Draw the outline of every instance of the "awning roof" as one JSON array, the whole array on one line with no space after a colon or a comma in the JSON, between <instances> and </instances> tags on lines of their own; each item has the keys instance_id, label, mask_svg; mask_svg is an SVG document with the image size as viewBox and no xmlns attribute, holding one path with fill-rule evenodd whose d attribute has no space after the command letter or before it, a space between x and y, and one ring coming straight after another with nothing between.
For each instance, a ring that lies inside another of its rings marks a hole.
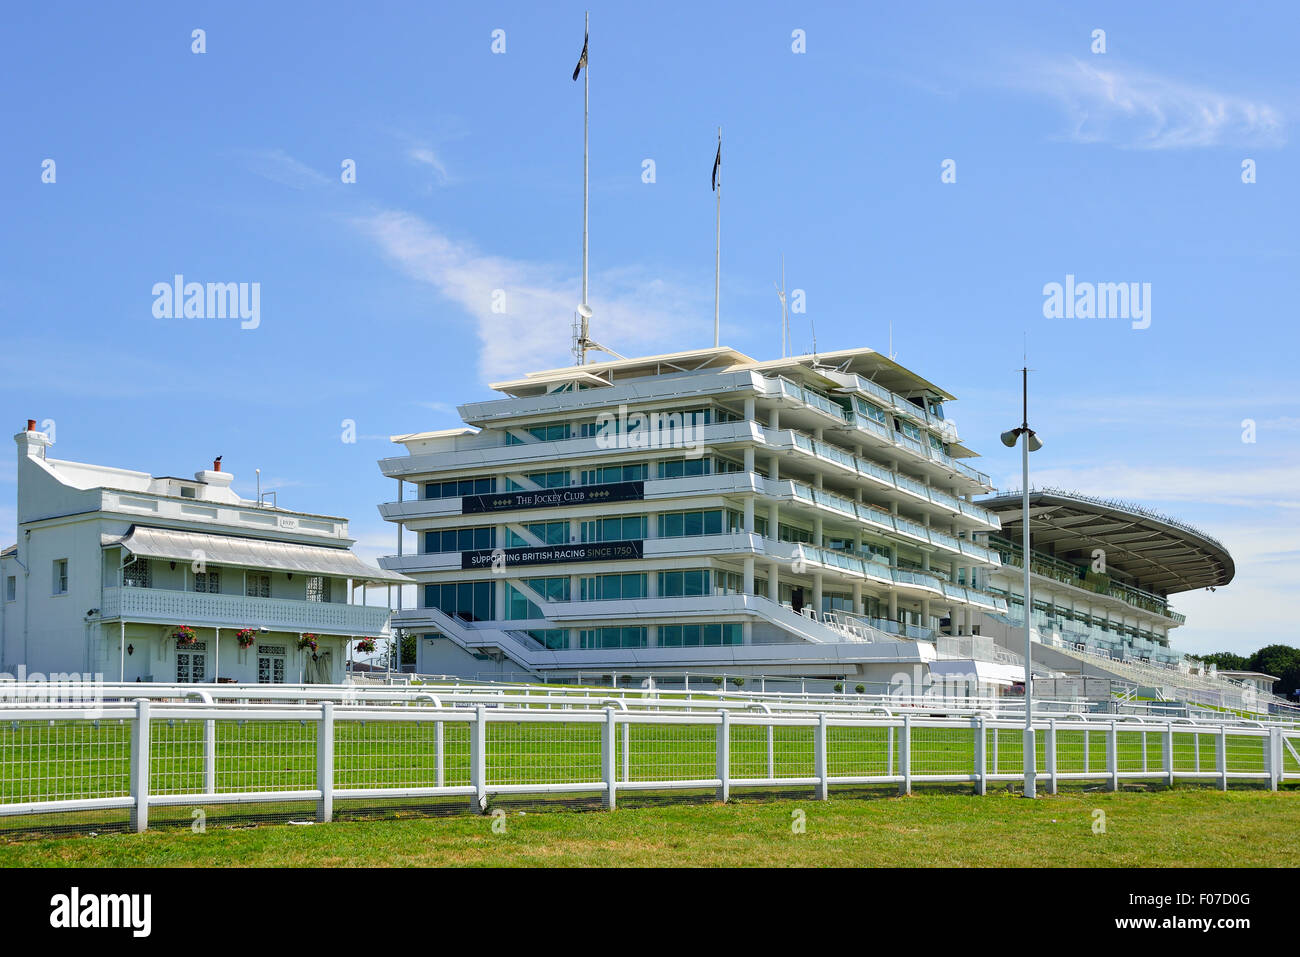
<instances>
[{"instance_id":1,"label":"awning roof","mask_svg":"<svg viewBox=\"0 0 1300 957\"><path fill-rule=\"evenodd\" d=\"M209 564L284 571L352 579L360 583L385 584L408 584L413 580L402 575L368 565L347 549L173 530L136 525L122 538L106 536L103 545L119 545L137 556L190 562L198 554Z\"/></svg>"},{"instance_id":2,"label":"awning roof","mask_svg":"<svg viewBox=\"0 0 1300 957\"><path fill-rule=\"evenodd\" d=\"M978 680L979 682L1007 685L1023 682L1024 678L1023 668L1008 664L968 659L945 659L929 662L931 676L944 676Z\"/></svg>"}]
</instances>

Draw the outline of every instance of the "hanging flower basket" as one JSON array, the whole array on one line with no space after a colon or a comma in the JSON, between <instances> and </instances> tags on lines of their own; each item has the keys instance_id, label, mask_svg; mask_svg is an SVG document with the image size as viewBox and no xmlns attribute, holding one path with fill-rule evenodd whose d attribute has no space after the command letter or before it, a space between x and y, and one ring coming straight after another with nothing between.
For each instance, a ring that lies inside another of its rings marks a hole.
<instances>
[{"instance_id":1,"label":"hanging flower basket","mask_svg":"<svg viewBox=\"0 0 1300 957\"><path fill-rule=\"evenodd\" d=\"M363 654L371 654L375 652L377 647L376 639L372 637L366 637L357 641L355 646L357 651Z\"/></svg>"},{"instance_id":2,"label":"hanging flower basket","mask_svg":"<svg viewBox=\"0 0 1300 957\"><path fill-rule=\"evenodd\" d=\"M193 627L186 625L179 625L170 637L176 640L178 646L182 646L186 647L194 645L197 640L197 634Z\"/></svg>"},{"instance_id":3,"label":"hanging flower basket","mask_svg":"<svg viewBox=\"0 0 1300 957\"><path fill-rule=\"evenodd\" d=\"M235 635L236 640L240 648L246 649L253 645L256 639L256 631L251 628L245 628L237 631Z\"/></svg>"},{"instance_id":4,"label":"hanging flower basket","mask_svg":"<svg viewBox=\"0 0 1300 957\"><path fill-rule=\"evenodd\" d=\"M313 633L302 633L298 640L298 649L310 649L313 653L317 652L319 636Z\"/></svg>"}]
</instances>

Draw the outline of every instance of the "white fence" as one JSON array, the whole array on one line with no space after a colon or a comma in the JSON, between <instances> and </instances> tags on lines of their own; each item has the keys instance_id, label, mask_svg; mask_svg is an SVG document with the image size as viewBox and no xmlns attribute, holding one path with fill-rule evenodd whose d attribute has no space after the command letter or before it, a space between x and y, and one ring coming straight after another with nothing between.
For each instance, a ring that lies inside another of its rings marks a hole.
<instances>
[{"instance_id":1,"label":"white fence","mask_svg":"<svg viewBox=\"0 0 1300 957\"><path fill-rule=\"evenodd\" d=\"M608 702L598 709L402 706L163 703L144 700L98 708L0 708L0 819L62 813L94 821L111 812L129 815L129 828L144 831L154 808L314 803L317 820L330 821L337 802L459 798L481 812L493 796L591 794L611 809L622 792L706 790L725 802L734 788L810 788L823 800L834 786L885 785L906 793L920 784L969 784L980 794L992 783L1022 781L1022 723L979 716L941 718L805 713L630 711ZM1069 716L1036 720L1037 777L1052 794L1061 782L1100 781L1113 791L1123 781L1249 783L1270 788L1300 778L1300 730L1286 728L1170 721L1114 720L1102 723Z\"/></svg>"}]
</instances>

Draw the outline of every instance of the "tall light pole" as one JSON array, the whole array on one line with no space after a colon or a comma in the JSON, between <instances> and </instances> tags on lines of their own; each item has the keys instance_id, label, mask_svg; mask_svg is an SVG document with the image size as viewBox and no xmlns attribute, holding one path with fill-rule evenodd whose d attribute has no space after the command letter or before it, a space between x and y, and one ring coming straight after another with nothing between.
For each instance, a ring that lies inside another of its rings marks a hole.
<instances>
[{"instance_id":1,"label":"tall light pole","mask_svg":"<svg viewBox=\"0 0 1300 957\"><path fill-rule=\"evenodd\" d=\"M1022 450L1023 475L1022 480L1022 559L1024 575L1023 589L1024 601L1024 682L1025 724L1023 741L1024 797L1031 798L1036 796L1036 752L1032 718L1032 660L1031 621L1032 609L1030 555L1029 453L1040 449L1043 443L1029 426L1027 419L1027 366L1022 371L1022 423L1020 427L1001 433L1001 441L1006 447L1012 448L1023 439Z\"/></svg>"}]
</instances>

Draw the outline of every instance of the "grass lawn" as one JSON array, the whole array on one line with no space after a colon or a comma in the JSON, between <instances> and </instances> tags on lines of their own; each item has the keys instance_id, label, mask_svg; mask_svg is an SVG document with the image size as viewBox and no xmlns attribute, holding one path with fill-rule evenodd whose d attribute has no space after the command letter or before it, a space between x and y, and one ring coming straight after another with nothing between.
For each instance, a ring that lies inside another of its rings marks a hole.
<instances>
[{"instance_id":1,"label":"grass lawn","mask_svg":"<svg viewBox=\"0 0 1300 957\"><path fill-rule=\"evenodd\" d=\"M1076 789L1030 801L998 791L981 798L956 790L903 797L876 794L834 795L828 803L807 799L734 799L728 805L679 803L604 811L507 811L503 833L494 833L492 816L397 819L309 826L267 825L239 828L211 826L201 835L185 829L0 843L0 866L240 866L851 866L1292 866L1300 824L1300 790L1226 792L1183 786L1168 790L1106 792ZM1105 833L1094 834L1095 809L1105 813ZM791 824L802 812L806 831L795 834Z\"/></svg>"}]
</instances>

